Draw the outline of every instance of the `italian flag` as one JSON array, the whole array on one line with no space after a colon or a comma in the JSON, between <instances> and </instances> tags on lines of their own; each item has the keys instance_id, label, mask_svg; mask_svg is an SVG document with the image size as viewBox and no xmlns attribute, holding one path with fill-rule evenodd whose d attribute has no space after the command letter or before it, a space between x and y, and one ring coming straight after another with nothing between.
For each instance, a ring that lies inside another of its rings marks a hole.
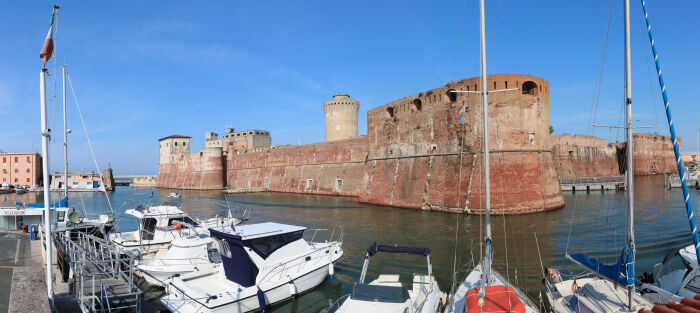
<instances>
[{"instance_id":1,"label":"italian flag","mask_svg":"<svg viewBox=\"0 0 700 313\"><path fill-rule=\"evenodd\" d=\"M50 28L46 37L45 43L44 44L40 53L40 57L43 61L45 64L50 59L53 54L54 45L53 42L53 29L56 12L58 10L54 9L52 15Z\"/></svg>"}]
</instances>

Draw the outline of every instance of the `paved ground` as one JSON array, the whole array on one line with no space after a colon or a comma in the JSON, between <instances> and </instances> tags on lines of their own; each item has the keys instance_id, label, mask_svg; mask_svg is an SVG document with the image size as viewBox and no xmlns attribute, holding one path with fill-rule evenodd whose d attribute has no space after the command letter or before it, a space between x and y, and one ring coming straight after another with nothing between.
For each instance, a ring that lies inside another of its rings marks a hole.
<instances>
[{"instance_id":1,"label":"paved ground","mask_svg":"<svg viewBox=\"0 0 700 313\"><path fill-rule=\"evenodd\" d=\"M37 256L33 256L31 250L29 236L28 234L23 234L11 233L10 236L19 236L19 239L9 238L5 238L8 233L0 232L0 313L8 312L9 300L14 269L17 267L28 266L41 266L40 260L41 256L40 252L36 250Z\"/></svg>"}]
</instances>

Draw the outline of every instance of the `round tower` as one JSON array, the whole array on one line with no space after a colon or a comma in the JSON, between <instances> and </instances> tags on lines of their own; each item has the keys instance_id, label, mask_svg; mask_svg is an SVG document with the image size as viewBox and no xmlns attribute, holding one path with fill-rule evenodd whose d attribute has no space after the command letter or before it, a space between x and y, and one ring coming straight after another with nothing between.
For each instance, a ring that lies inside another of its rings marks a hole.
<instances>
[{"instance_id":1,"label":"round tower","mask_svg":"<svg viewBox=\"0 0 700 313\"><path fill-rule=\"evenodd\" d=\"M340 93L333 95L333 99L324 102L325 122L325 140L328 141L353 138L358 136L358 119L359 101L352 99L350 99L348 94Z\"/></svg>"}]
</instances>

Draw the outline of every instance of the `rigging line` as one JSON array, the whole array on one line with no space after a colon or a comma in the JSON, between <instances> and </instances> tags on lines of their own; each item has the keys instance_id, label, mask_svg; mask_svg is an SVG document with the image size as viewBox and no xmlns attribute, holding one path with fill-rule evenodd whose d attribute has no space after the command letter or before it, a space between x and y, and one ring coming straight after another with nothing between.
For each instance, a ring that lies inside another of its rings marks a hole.
<instances>
[{"instance_id":1,"label":"rigging line","mask_svg":"<svg viewBox=\"0 0 700 313\"><path fill-rule=\"evenodd\" d=\"M102 173L99 167L89 135L84 120L74 89L71 82L70 75L66 71L66 76L77 108L80 118L82 125L93 159L96 168L101 180L103 183L103 187L102 189L105 194L105 197L107 201L110 211L114 213L113 207L112 206L111 201L104 186L104 181Z\"/></svg>"},{"instance_id":2,"label":"rigging line","mask_svg":"<svg viewBox=\"0 0 700 313\"><path fill-rule=\"evenodd\" d=\"M511 42L509 38L508 30L506 26L506 22L504 16L503 17L503 12L501 4L501 0L498 0L497 2L499 10L499 14L502 22L505 35L508 48L510 54L513 67L513 73L517 73L516 63L515 60L512 47Z\"/></svg>"},{"instance_id":3,"label":"rigging line","mask_svg":"<svg viewBox=\"0 0 700 313\"><path fill-rule=\"evenodd\" d=\"M456 46L453 62L450 78L451 82L454 78L455 71L457 64L457 62L462 30L465 13L466 5L468 0L464 0L461 17L460 19L457 37L457 41Z\"/></svg>"},{"instance_id":4,"label":"rigging line","mask_svg":"<svg viewBox=\"0 0 700 313\"><path fill-rule=\"evenodd\" d=\"M600 95L604 73L607 51L608 41L613 11L614 13L614 0L611 0L604 34L603 43L601 50L599 62L596 75L596 80L594 84L594 94L591 106L591 109L589 117L589 122L587 126L587 133L592 135L595 134L595 128L591 125L596 122L598 107L600 99Z\"/></svg>"}]
</instances>

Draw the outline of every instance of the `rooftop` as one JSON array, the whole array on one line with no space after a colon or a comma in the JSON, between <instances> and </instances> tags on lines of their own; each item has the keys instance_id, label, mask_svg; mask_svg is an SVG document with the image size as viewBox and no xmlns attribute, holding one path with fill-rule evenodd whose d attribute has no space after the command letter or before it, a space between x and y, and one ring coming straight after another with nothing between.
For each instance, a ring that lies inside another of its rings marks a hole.
<instances>
[{"instance_id":1,"label":"rooftop","mask_svg":"<svg viewBox=\"0 0 700 313\"><path fill-rule=\"evenodd\" d=\"M161 141L166 139L175 138L191 138L191 136L179 135L175 134L165 137L161 138L157 141Z\"/></svg>"},{"instance_id":2,"label":"rooftop","mask_svg":"<svg viewBox=\"0 0 700 313\"><path fill-rule=\"evenodd\" d=\"M246 240L270 236L280 234L294 232L307 229L306 227L270 222L263 223L236 226L234 231L230 226L222 228L215 229L240 238L240 240Z\"/></svg>"}]
</instances>

